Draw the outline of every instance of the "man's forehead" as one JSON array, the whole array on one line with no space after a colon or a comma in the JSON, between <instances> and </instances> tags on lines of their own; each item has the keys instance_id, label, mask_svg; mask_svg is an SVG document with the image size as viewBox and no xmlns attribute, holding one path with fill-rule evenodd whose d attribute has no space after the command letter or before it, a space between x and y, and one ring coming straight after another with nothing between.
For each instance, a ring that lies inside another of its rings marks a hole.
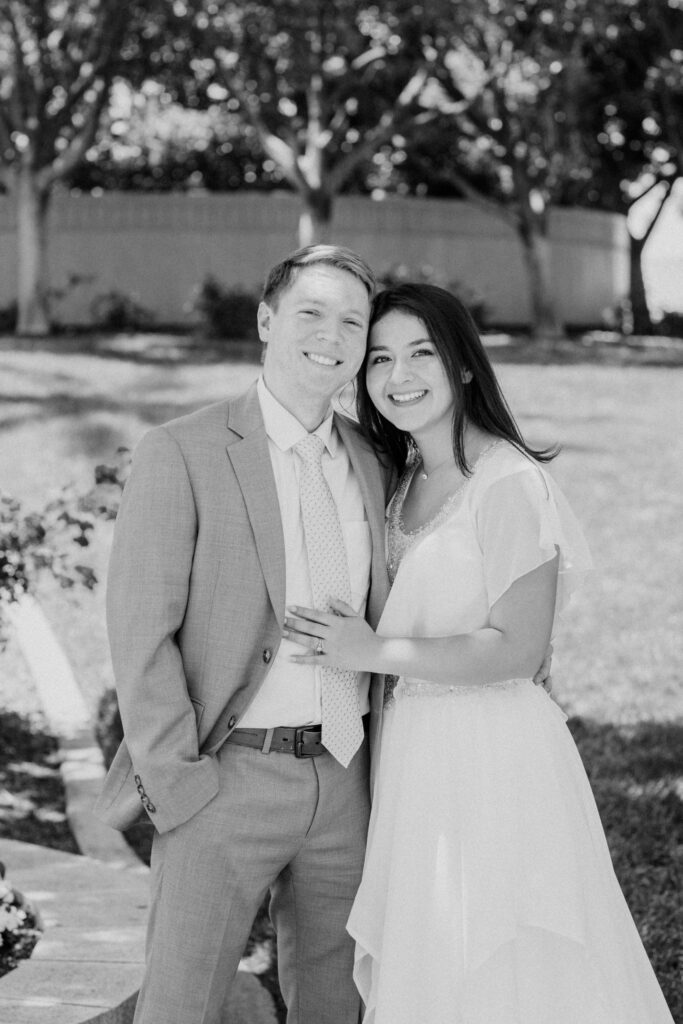
<instances>
[{"instance_id":1,"label":"man's forehead","mask_svg":"<svg viewBox=\"0 0 683 1024\"><path fill-rule=\"evenodd\" d=\"M364 283L355 275L351 271L331 265L322 263L302 267L297 269L288 289L290 291L294 289L298 292L309 291L325 291L333 281L361 290L369 305L370 296Z\"/></svg>"}]
</instances>

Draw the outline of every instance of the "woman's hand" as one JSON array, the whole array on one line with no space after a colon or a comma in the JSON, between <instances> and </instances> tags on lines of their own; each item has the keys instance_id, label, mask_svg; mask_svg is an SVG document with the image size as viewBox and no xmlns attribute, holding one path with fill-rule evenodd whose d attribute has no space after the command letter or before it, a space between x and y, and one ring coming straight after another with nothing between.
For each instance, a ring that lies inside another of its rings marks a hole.
<instances>
[{"instance_id":1,"label":"woman's hand","mask_svg":"<svg viewBox=\"0 0 683 1024\"><path fill-rule=\"evenodd\" d=\"M377 657L380 641L365 620L343 601L331 599L330 604L332 611L327 612L296 606L288 607L282 635L307 650L304 654L290 656L290 660L295 663L328 666L358 671L373 671L373 660Z\"/></svg>"}]
</instances>

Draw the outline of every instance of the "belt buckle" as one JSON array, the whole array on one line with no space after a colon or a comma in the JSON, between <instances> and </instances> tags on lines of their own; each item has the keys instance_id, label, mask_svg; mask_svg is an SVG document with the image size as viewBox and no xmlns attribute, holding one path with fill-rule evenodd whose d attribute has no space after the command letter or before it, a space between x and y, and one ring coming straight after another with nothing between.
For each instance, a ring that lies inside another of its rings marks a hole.
<instances>
[{"instance_id":1,"label":"belt buckle","mask_svg":"<svg viewBox=\"0 0 683 1024\"><path fill-rule=\"evenodd\" d=\"M314 749L309 752L306 751L305 746L306 741L304 734L314 732L318 736L319 730L313 730L307 727L295 728L294 745L294 754L297 759L303 759L316 756L319 751Z\"/></svg>"}]
</instances>

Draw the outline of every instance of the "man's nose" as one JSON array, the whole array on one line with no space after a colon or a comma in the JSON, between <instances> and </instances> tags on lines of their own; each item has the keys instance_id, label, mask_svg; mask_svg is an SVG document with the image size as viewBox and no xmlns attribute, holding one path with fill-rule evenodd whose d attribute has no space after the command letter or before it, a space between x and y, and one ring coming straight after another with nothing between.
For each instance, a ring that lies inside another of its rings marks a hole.
<instances>
[{"instance_id":1,"label":"man's nose","mask_svg":"<svg viewBox=\"0 0 683 1024\"><path fill-rule=\"evenodd\" d=\"M341 331L340 326L336 321L331 318L325 318L318 326L316 332L316 337L321 341L329 343L339 342L341 338Z\"/></svg>"}]
</instances>

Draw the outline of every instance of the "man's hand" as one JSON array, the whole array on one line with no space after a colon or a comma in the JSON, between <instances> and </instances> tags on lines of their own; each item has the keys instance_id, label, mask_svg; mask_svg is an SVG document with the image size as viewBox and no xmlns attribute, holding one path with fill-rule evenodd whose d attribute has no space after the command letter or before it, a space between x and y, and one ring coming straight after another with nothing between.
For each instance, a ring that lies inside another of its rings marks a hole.
<instances>
[{"instance_id":1,"label":"man's hand","mask_svg":"<svg viewBox=\"0 0 683 1024\"><path fill-rule=\"evenodd\" d=\"M552 681L551 672L553 649L552 643L548 647L541 665L533 677L534 684L543 686L548 694L552 694Z\"/></svg>"}]
</instances>

